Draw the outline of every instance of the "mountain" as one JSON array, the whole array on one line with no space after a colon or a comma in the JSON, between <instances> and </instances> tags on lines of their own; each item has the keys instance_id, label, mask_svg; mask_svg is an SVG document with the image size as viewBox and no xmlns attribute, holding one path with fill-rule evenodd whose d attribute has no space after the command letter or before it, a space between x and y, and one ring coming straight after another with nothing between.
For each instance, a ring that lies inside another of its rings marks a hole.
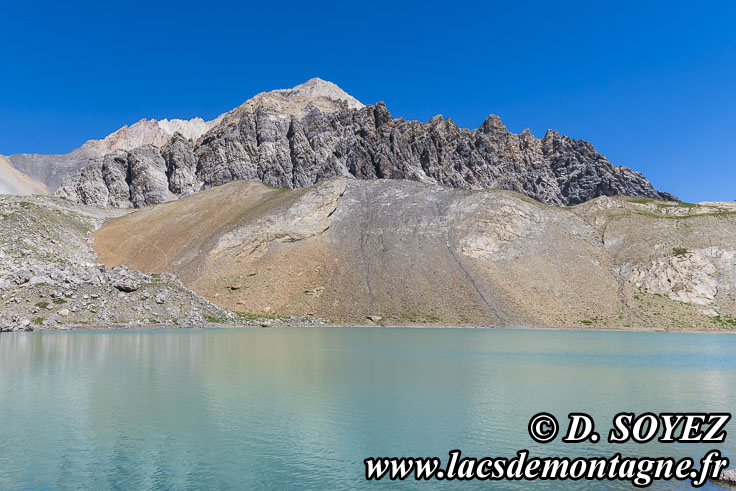
<instances>
[{"instance_id":1,"label":"mountain","mask_svg":"<svg viewBox=\"0 0 736 491\"><path fill-rule=\"evenodd\" d=\"M249 181L232 182L171 202L143 208L106 222L93 236L99 260L110 268L123 264L147 272L172 272L187 286L214 303L231 310L280 316L310 314L348 324L365 323L368 317L390 324L464 324L498 326L578 327L693 329L726 328L736 321L736 204L722 203L691 205L640 198L600 197L573 207L548 206L518 193L499 190L472 191L403 180L364 180L336 177L306 188L284 190Z\"/></svg>"},{"instance_id":2,"label":"mountain","mask_svg":"<svg viewBox=\"0 0 736 491\"><path fill-rule=\"evenodd\" d=\"M94 160L114 151L128 151L143 145L164 146L171 138L176 133L193 140L197 139L216 124L217 120L206 122L199 117L189 120L174 119L168 120L143 119L132 125L123 127L100 140L89 140L80 147L67 154L14 154L7 158L17 170L45 185L52 193L57 190L65 177Z\"/></svg>"},{"instance_id":3,"label":"mountain","mask_svg":"<svg viewBox=\"0 0 736 491\"><path fill-rule=\"evenodd\" d=\"M404 179L465 189L503 189L516 191L548 204L573 205L601 196L626 195L675 201L675 196L655 190L644 176L625 167L613 165L588 142L572 139L550 130L539 140L527 130L518 135L509 132L497 116L492 115L476 130L460 128L452 120L437 116L424 123L393 117L383 103L365 106L330 82L314 79L294 88L261 93L208 124L200 120L185 127L143 121L94 144L89 143L73 153L86 156L89 163L67 174L55 195L80 203L127 208L161 203L233 181L254 179L273 186L292 189L308 186L334 176L362 179ZM44 181L54 190L60 172Z\"/></svg>"},{"instance_id":4,"label":"mountain","mask_svg":"<svg viewBox=\"0 0 736 491\"><path fill-rule=\"evenodd\" d=\"M278 89L272 92L281 94L288 98L298 97L315 98L324 98L335 101L340 101L345 102L350 109L359 109L364 107L364 104L348 94L334 83L317 78L313 78L291 89Z\"/></svg>"},{"instance_id":5,"label":"mountain","mask_svg":"<svg viewBox=\"0 0 736 491\"><path fill-rule=\"evenodd\" d=\"M39 194L49 194L44 184L36 181L16 169L7 157L0 155L0 194L26 195Z\"/></svg>"}]
</instances>

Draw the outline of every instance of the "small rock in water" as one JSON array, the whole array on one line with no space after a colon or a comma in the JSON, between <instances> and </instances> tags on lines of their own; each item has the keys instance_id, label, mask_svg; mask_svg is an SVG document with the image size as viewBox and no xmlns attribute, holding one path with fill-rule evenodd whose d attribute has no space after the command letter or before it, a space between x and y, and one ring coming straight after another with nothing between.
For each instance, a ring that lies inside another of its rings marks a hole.
<instances>
[{"instance_id":1,"label":"small rock in water","mask_svg":"<svg viewBox=\"0 0 736 491\"><path fill-rule=\"evenodd\" d=\"M730 484L732 485L736 485L736 467L734 469L723 471L718 478L717 481Z\"/></svg>"}]
</instances>

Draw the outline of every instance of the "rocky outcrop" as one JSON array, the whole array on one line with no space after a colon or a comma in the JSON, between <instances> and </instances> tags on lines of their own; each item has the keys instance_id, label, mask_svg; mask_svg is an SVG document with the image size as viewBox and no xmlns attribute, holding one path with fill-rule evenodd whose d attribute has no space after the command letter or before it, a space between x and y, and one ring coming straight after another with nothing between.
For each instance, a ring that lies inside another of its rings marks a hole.
<instances>
[{"instance_id":1,"label":"rocky outcrop","mask_svg":"<svg viewBox=\"0 0 736 491\"><path fill-rule=\"evenodd\" d=\"M318 78L312 78L306 82L290 89L285 89L275 90L274 92L283 94L287 97L293 96L311 98L325 98L331 100L341 101L345 102L350 109L358 109L364 107L362 103L348 94L335 84L331 82L325 81Z\"/></svg>"},{"instance_id":2,"label":"rocky outcrop","mask_svg":"<svg viewBox=\"0 0 736 491\"><path fill-rule=\"evenodd\" d=\"M61 185L64 179L85 165L92 165L106 155L120 151L130 151L142 145L152 145L158 148L166 146L176 132L183 138L195 141L203 134L217 124L220 120L205 121L200 118L194 118L190 120L172 119L157 120L144 118L132 125L123 127L100 140L92 139L70 153L46 155L40 154L17 154L7 157L16 169L46 186L51 193L55 192ZM91 177L92 173L85 173L86 177ZM81 190L77 194L85 194Z\"/></svg>"},{"instance_id":3,"label":"rocky outcrop","mask_svg":"<svg viewBox=\"0 0 736 491\"><path fill-rule=\"evenodd\" d=\"M712 303L718 290L718 286L714 277L716 269L711 262L701 255L696 253L689 253L683 255L656 259L649 264L635 266L631 270L623 269L624 276L637 287L648 292L665 295L674 300L701 305L708 305Z\"/></svg>"},{"instance_id":4,"label":"rocky outcrop","mask_svg":"<svg viewBox=\"0 0 736 491\"><path fill-rule=\"evenodd\" d=\"M312 189L285 210L278 214L265 216L260 222L258 227L241 227L222 236L210 254L214 260L224 255L228 255L236 260L241 260L251 254L255 249L266 246L273 241L288 242L293 242L306 239L319 234L328 229L331 224L330 217L337 207L340 197L345 193L346 183L342 180L330 180L322 186Z\"/></svg>"},{"instance_id":5,"label":"rocky outcrop","mask_svg":"<svg viewBox=\"0 0 736 491\"><path fill-rule=\"evenodd\" d=\"M197 161L191 146L185 138L179 133L175 133L174 135L161 152L162 156L166 163L166 172L169 188L171 192L180 197L188 195L198 190L201 186L196 177L196 171Z\"/></svg>"},{"instance_id":6,"label":"rocky outcrop","mask_svg":"<svg viewBox=\"0 0 736 491\"><path fill-rule=\"evenodd\" d=\"M675 196L655 190L646 178L626 167L614 166L588 142L575 140L551 130L540 140L526 130L519 135L509 132L498 117L492 115L477 130L459 128L452 120L437 116L425 123L394 118L383 103L364 106L331 83L315 79L293 89L260 94L218 119L197 141L176 135L157 152L165 163L167 182L155 181L149 188L131 176L131 203L135 206L161 202L168 198L159 190L166 187L177 196L238 180L256 180L280 188L300 188L336 176L364 179L406 179L465 189L499 188L516 191L548 204L573 205L600 196L626 195L672 200ZM57 195L85 203L85 189L105 185L99 173L79 171L65 180ZM149 152L149 160L161 161ZM162 176L146 172L156 179Z\"/></svg>"},{"instance_id":7,"label":"rocky outcrop","mask_svg":"<svg viewBox=\"0 0 736 491\"><path fill-rule=\"evenodd\" d=\"M673 300L705 306L712 305L718 292L729 292L736 284L736 251L723 249L716 247L692 250L675 250L671 256L657 258L647 264L626 264L621 267L621 274L630 282L643 291L667 296Z\"/></svg>"},{"instance_id":8,"label":"rocky outcrop","mask_svg":"<svg viewBox=\"0 0 736 491\"><path fill-rule=\"evenodd\" d=\"M166 201L169 196L168 187L168 178L166 173L167 165L158 149L152 145L146 145L132 150L128 155L128 174L130 178L130 184L131 202L135 208Z\"/></svg>"},{"instance_id":9,"label":"rocky outcrop","mask_svg":"<svg viewBox=\"0 0 736 491\"><path fill-rule=\"evenodd\" d=\"M152 145L143 145L128 152L117 151L80 169L77 174L78 178L73 185L65 184L57 190L56 196L75 202L99 206L110 206L120 208L140 207L163 202L176 197L168 188L186 188L186 170L168 166L160 150ZM177 149L177 140L173 138L164 150L175 159L178 165L185 167L185 154Z\"/></svg>"},{"instance_id":10,"label":"rocky outcrop","mask_svg":"<svg viewBox=\"0 0 736 491\"><path fill-rule=\"evenodd\" d=\"M188 139L195 141L216 124L216 121L207 122L198 117L188 120L174 119L170 120L166 119L160 120L144 118L132 125L123 127L101 140L88 140L76 153L98 156L117 150L129 150L142 145L152 145L160 148L166 144L173 134L178 133Z\"/></svg>"}]
</instances>

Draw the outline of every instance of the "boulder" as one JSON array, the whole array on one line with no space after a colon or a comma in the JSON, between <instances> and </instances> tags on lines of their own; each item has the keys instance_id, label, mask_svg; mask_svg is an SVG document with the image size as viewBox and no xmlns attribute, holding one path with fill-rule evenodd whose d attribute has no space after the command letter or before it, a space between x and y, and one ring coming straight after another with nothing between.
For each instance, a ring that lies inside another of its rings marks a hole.
<instances>
[{"instance_id":1,"label":"boulder","mask_svg":"<svg viewBox=\"0 0 736 491\"><path fill-rule=\"evenodd\" d=\"M123 278L114 282L113 286L122 292L128 293L136 291L139 287L138 284L129 278Z\"/></svg>"}]
</instances>

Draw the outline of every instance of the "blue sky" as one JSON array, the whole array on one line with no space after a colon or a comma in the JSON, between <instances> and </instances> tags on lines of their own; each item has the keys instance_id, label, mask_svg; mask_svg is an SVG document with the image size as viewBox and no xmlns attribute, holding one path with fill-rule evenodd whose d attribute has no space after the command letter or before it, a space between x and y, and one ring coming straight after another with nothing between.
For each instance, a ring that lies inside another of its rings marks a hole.
<instances>
[{"instance_id":1,"label":"blue sky","mask_svg":"<svg viewBox=\"0 0 736 491\"><path fill-rule=\"evenodd\" d=\"M649 177L656 187L688 200L736 200L736 2L475 2L185 2L3 2L0 6L0 153L62 153L145 117L212 118L264 90L289 87L316 76L333 81L366 104L384 100L394 116L423 120L441 112L463 127L476 127L491 113L499 114L508 128L517 133L528 127L540 138L548 128L591 142L615 164L625 164Z\"/></svg>"}]
</instances>

